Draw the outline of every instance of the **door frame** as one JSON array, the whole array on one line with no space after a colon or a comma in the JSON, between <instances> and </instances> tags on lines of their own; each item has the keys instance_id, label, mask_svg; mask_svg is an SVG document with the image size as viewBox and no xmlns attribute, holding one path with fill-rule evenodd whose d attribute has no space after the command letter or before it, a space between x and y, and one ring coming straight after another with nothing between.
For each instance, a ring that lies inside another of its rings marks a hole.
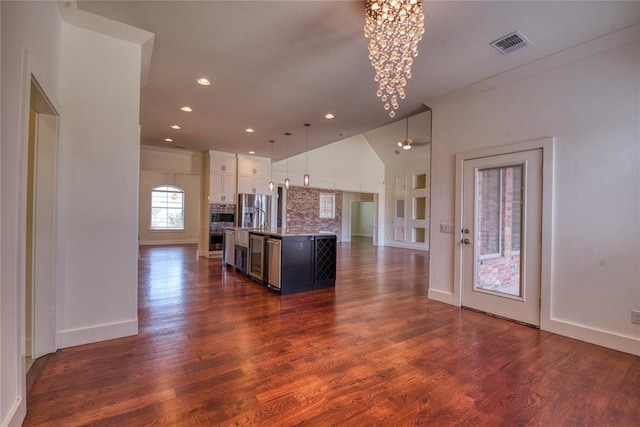
<instances>
[{"instance_id":1,"label":"door frame","mask_svg":"<svg viewBox=\"0 0 640 427\"><path fill-rule=\"evenodd\" d=\"M18 207L18 242L20 257L18 264L20 303L18 308L19 324L18 336L19 342L19 354L22 370L17 373L25 388L26 366L24 357L26 352L26 284L27 212L28 174L32 172L29 163L29 127L30 109L33 103L38 122L46 121L52 131L39 135L36 128L36 157L39 142L48 144L53 154L53 158L45 158L53 176L52 193L47 195L51 200L52 215L51 222L53 228L47 237L51 239L50 246L52 253L48 253L46 263L54 270L47 270L46 274L50 281L34 283L32 306L33 333L32 338L32 355L34 359L57 350L56 324L57 318L57 299L56 290L60 272L58 268L59 261L57 224L58 162L60 123L60 106L48 95L49 91L32 68L34 61L28 50L24 49L22 54L21 83L19 177L18 191L22 196L22 202ZM38 239L38 235L34 235L34 239ZM26 393L26 388L22 391Z\"/></svg>"},{"instance_id":2,"label":"door frame","mask_svg":"<svg viewBox=\"0 0 640 427\"><path fill-rule=\"evenodd\" d=\"M514 153L538 149L542 149L542 172L541 221L540 296L540 329L547 329L551 328L551 281L552 259L553 217L553 170L555 137L547 137L539 139L457 153L455 161L455 223L456 231L454 235L455 244L454 255L454 276L453 301L456 306L462 306L462 277L463 259L462 255L463 245L459 242L462 237L463 191L463 167L464 161L473 159Z\"/></svg>"}]
</instances>

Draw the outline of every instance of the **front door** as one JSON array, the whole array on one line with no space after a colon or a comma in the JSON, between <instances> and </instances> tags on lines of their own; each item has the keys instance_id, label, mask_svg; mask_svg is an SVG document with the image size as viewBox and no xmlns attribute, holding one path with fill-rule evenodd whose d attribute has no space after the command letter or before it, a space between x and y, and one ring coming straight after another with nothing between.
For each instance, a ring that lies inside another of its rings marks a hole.
<instances>
[{"instance_id":1,"label":"front door","mask_svg":"<svg viewBox=\"0 0 640 427\"><path fill-rule=\"evenodd\" d=\"M519 321L536 326L540 325L541 216L542 196L542 148L521 152L464 160L463 165L463 196L461 237L462 285L462 305L471 308Z\"/></svg>"}]
</instances>

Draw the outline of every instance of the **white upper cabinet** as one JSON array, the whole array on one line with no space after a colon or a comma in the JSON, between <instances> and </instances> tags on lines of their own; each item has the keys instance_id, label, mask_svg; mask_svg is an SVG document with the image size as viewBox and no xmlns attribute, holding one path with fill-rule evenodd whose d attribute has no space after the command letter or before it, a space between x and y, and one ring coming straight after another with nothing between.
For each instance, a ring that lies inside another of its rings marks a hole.
<instances>
[{"instance_id":1,"label":"white upper cabinet","mask_svg":"<svg viewBox=\"0 0 640 427\"><path fill-rule=\"evenodd\" d=\"M237 178L238 185L237 189L238 193L269 194L268 184L271 172L271 161L267 158L248 156L242 156L238 155L238 180Z\"/></svg>"},{"instance_id":2,"label":"white upper cabinet","mask_svg":"<svg viewBox=\"0 0 640 427\"><path fill-rule=\"evenodd\" d=\"M229 173L236 174L236 159L234 155L230 153L224 153L220 152L210 151L210 171L219 171L225 173Z\"/></svg>"},{"instance_id":3,"label":"white upper cabinet","mask_svg":"<svg viewBox=\"0 0 640 427\"><path fill-rule=\"evenodd\" d=\"M236 203L236 159L235 154L213 151L209 151L209 203L222 203L227 204Z\"/></svg>"}]
</instances>

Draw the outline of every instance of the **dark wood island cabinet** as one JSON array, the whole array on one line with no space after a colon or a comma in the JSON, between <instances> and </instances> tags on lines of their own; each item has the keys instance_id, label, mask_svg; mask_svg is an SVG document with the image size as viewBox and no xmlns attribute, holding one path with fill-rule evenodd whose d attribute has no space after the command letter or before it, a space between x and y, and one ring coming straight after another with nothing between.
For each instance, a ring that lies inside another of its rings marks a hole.
<instances>
[{"instance_id":1,"label":"dark wood island cabinet","mask_svg":"<svg viewBox=\"0 0 640 427\"><path fill-rule=\"evenodd\" d=\"M250 271L248 272L252 279L282 294L288 294L335 286L336 274L337 239L335 235L322 233L302 231L290 232L283 232L278 229L262 230L250 229L249 233L250 237L249 257Z\"/></svg>"}]
</instances>

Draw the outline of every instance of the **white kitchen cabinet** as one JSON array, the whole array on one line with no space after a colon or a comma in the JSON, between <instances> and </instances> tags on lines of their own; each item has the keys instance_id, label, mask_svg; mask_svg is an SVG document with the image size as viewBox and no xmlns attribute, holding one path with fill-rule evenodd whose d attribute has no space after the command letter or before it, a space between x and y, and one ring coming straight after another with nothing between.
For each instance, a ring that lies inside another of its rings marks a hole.
<instances>
[{"instance_id":1,"label":"white kitchen cabinet","mask_svg":"<svg viewBox=\"0 0 640 427\"><path fill-rule=\"evenodd\" d=\"M271 171L271 161L267 158L248 156L242 156L238 155L238 165L237 189L238 193L269 194L268 182L269 183Z\"/></svg>"},{"instance_id":2,"label":"white kitchen cabinet","mask_svg":"<svg viewBox=\"0 0 640 427\"><path fill-rule=\"evenodd\" d=\"M227 204L236 203L235 199L236 191L236 159L234 154L221 152L209 151L209 203L222 203Z\"/></svg>"}]
</instances>

